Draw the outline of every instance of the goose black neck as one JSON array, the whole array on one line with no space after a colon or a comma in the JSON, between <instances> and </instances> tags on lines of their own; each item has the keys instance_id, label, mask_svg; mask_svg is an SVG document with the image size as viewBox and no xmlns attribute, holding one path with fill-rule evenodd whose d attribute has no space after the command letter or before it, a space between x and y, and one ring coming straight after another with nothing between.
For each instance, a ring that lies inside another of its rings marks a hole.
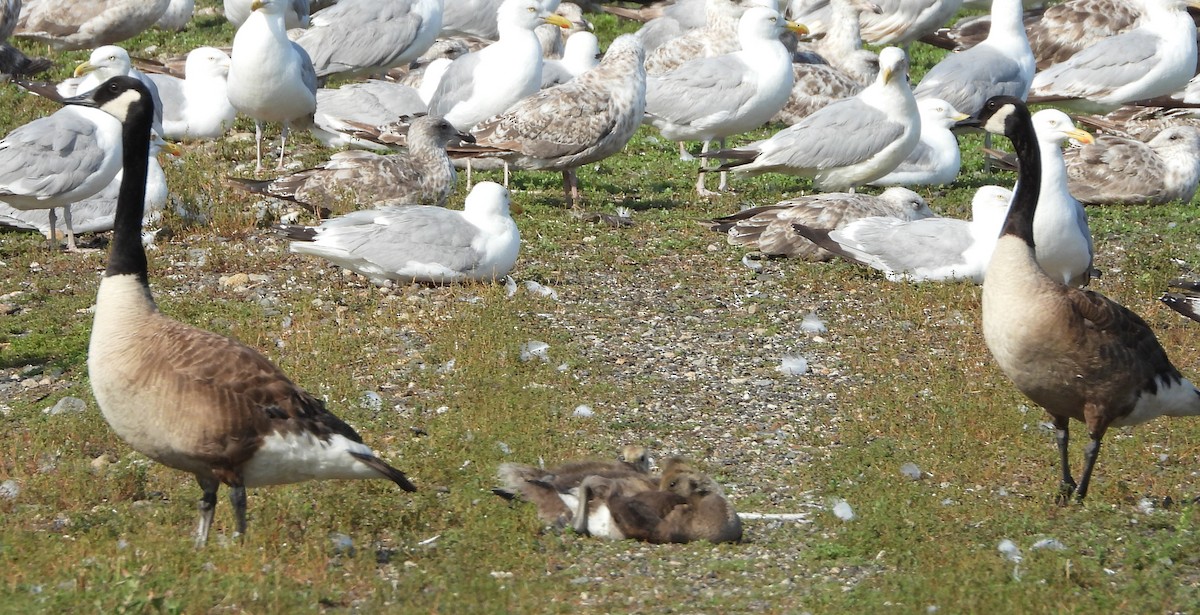
<instances>
[{"instance_id":1,"label":"goose black neck","mask_svg":"<svg viewBox=\"0 0 1200 615\"><path fill-rule=\"evenodd\" d=\"M148 264L141 237L142 223L148 173L151 115L140 108L130 110L130 115L123 125L122 152L123 166L115 216L113 236L106 276L136 274L143 284L148 284Z\"/></svg>"},{"instance_id":2,"label":"goose black neck","mask_svg":"<svg viewBox=\"0 0 1200 615\"><path fill-rule=\"evenodd\" d=\"M1021 104L1008 120L1005 135L1013 144L1018 160L1018 181L1015 194L1000 235L1015 235L1034 248L1033 222L1039 198L1042 172L1039 147L1029 111Z\"/></svg>"}]
</instances>

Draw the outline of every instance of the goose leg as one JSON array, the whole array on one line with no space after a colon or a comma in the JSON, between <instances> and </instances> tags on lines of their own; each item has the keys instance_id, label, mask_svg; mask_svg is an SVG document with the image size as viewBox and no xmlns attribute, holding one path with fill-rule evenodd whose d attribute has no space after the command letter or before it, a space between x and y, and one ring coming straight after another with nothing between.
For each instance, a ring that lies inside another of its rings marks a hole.
<instances>
[{"instance_id":1,"label":"goose leg","mask_svg":"<svg viewBox=\"0 0 1200 615\"><path fill-rule=\"evenodd\" d=\"M1083 471L1075 497L1076 501L1081 502L1085 497L1087 493L1093 469L1096 462L1101 445L1101 439L1104 432L1104 428L1091 434L1091 440L1085 448L1085 463Z\"/></svg>"},{"instance_id":2,"label":"goose leg","mask_svg":"<svg viewBox=\"0 0 1200 615\"><path fill-rule=\"evenodd\" d=\"M199 502L198 508L200 513L200 518L195 537L195 544L197 548L203 547L206 542L213 519L217 497L217 492L220 482L210 477L204 478L197 475L197 480L202 490L202 497Z\"/></svg>"},{"instance_id":3,"label":"goose leg","mask_svg":"<svg viewBox=\"0 0 1200 615\"><path fill-rule=\"evenodd\" d=\"M1062 476L1059 491L1058 500L1060 504L1066 504L1075 491L1077 486L1071 474L1068 455L1069 427L1069 417L1054 417L1055 427L1055 435L1058 446Z\"/></svg>"},{"instance_id":4,"label":"goose leg","mask_svg":"<svg viewBox=\"0 0 1200 615\"><path fill-rule=\"evenodd\" d=\"M247 499L244 485L239 484L230 488L229 498L234 510L235 516L237 533L244 537L247 529L246 516Z\"/></svg>"}]
</instances>

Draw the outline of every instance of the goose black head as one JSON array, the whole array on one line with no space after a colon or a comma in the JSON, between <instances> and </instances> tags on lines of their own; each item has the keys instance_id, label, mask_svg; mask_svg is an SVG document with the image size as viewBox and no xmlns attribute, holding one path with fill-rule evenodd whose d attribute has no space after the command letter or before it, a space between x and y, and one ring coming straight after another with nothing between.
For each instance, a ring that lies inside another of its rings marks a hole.
<instances>
[{"instance_id":1,"label":"goose black head","mask_svg":"<svg viewBox=\"0 0 1200 615\"><path fill-rule=\"evenodd\" d=\"M63 104L95 107L110 114L123 123L128 123L137 116L148 117L153 115L154 102L149 90L138 79L127 76L116 76L105 81L94 90L63 100Z\"/></svg>"},{"instance_id":2,"label":"goose black head","mask_svg":"<svg viewBox=\"0 0 1200 615\"><path fill-rule=\"evenodd\" d=\"M994 96L986 101L981 109L973 120L975 124L991 134L1009 135L1013 134L1017 123L1023 118L1027 124L1031 121L1029 112L1024 102L1017 98L1009 96Z\"/></svg>"}]
</instances>

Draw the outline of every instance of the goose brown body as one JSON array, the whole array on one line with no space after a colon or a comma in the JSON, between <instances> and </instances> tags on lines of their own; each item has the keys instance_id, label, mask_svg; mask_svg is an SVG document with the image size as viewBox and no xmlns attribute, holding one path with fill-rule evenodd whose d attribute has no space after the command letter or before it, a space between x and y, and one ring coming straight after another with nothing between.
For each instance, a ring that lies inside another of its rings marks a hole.
<instances>
[{"instance_id":1,"label":"goose brown body","mask_svg":"<svg viewBox=\"0 0 1200 615\"><path fill-rule=\"evenodd\" d=\"M1062 470L1061 497L1085 498L1104 433L1111 426L1135 425L1160 416L1200 415L1200 392L1174 368L1146 321L1130 310L1099 293L1070 287L1046 275L1035 259L1033 224L1041 173L1037 146L1028 110L1018 98L996 97L986 103L978 118L987 131L1008 136L1017 150L1020 182L985 277L982 297L984 338L999 367L1027 397L1045 409L1054 420ZM1084 422L1091 440L1085 450L1085 468L1077 486L1066 460L1070 419Z\"/></svg>"},{"instance_id":2,"label":"goose brown body","mask_svg":"<svg viewBox=\"0 0 1200 615\"><path fill-rule=\"evenodd\" d=\"M326 410L323 403L300 388L262 354L240 342L172 320L158 311L148 285L147 259L140 240L153 103L144 85L131 77L114 77L92 92L65 102L101 108L122 122L124 176L118 196L110 260L100 285L88 358L89 375L100 410L116 433L136 450L165 465L194 474L203 491L196 544L205 543L214 512L217 488L223 483L229 486L239 532L245 533L245 488L327 478L388 478L407 491L416 490L403 473L379 460L351 427Z\"/></svg>"}]
</instances>

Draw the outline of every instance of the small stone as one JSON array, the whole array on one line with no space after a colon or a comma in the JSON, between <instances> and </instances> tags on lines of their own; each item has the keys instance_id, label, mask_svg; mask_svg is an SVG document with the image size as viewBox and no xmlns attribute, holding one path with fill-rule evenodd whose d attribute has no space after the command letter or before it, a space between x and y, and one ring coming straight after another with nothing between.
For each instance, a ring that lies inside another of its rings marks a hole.
<instances>
[{"instance_id":1,"label":"small stone","mask_svg":"<svg viewBox=\"0 0 1200 615\"><path fill-rule=\"evenodd\" d=\"M354 544L352 538L347 535L340 533L335 533L330 536L335 552L342 554L353 554L354 550Z\"/></svg>"},{"instance_id":2,"label":"small stone","mask_svg":"<svg viewBox=\"0 0 1200 615\"><path fill-rule=\"evenodd\" d=\"M79 398L68 396L62 398L52 407L43 410L43 414L48 414L52 416L67 413L82 413L86 411L87 407L86 402Z\"/></svg>"},{"instance_id":3,"label":"small stone","mask_svg":"<svg viewBox=\"0 0 1200 615\"><path fill-rule=\"evenodd\" d=\"M105 472L108 466L112 464L114 460L107 454L102 454L90 462L93 473L100 474Z\"/></svg>"},{"instance_id":4,"label":"small stone","mask_svg":"<svg viewBox=\"0 0 1200 615\"><path fill-rule=\"evenodd\" d=\"M220 286L225 288L245 286L249 284L251 280L249 275L244 273L237 273L227 276L223 276L219 278L218 282Z\"/></svg>"},{"instance_id":5,"label":"small stone","mask_svg":"<svg viewBox=\"0 0 1200 615\"><path fill-rule=\"evenodd\" d=\"M362 394L360 403L363 408L372 412L377 412L381 410L383 403L382 397L376 391L367 391Z\"/></svg>"},{"instance_id":6,"label":"small stone","mask_svg":"<svg viewBox=\"0 0 1200 615\"><path fill-rule=\"evenodd\" d=\"M520 351L519 359L523 362L527 362L537 358L544 362L548 362L549 358L548 354L549 344L536 340L532 340L522 345Z\"/></svg>"},{"instance_id":7,"label":"small stone","mask_svg":"<svg viewBox=\"0 0 1200 615\"><path fill-rule=\"evenodd\" d=\"M907 478L914 481L920 480L924 477L923 473L915 463L907 462L902 465L900 469L901 474Z\"/></svg>"},{"instance_id":8,"label":"small stone","mask_svg":"<svg viewBox=\"0 0 1200 615\"><path fill-rule=\"evenodd\" d=\"M13 500L17 498L21 490L19 485L15 480L9 479L0 484L0 500Z\"/></svg>"}]
</instances>

